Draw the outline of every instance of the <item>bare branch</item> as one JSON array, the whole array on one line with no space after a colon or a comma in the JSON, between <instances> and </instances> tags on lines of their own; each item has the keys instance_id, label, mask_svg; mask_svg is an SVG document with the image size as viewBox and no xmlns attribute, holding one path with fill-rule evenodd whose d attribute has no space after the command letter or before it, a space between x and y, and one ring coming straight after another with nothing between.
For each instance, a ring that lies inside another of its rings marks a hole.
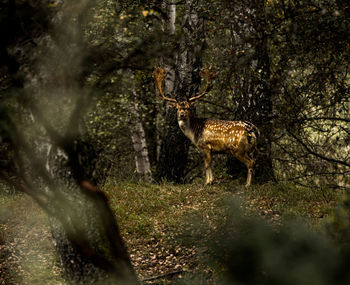
<instances>
[{"instance_id":1,"label":"bare branch","mask_svg":"<svg viewBox=\"0 0 350 285\"><path fill-rule=\"evenodd\" d=\"M162 274L155 276L142 279L142 282L157 280L158 279L167 277L171 277L175 275L182 274L183 272L183 270L179 270L175 271Z\"/></svg>"},{"instance_id":2,"label":"bare branch","mask_svg":"<svg viewBox=\"0 0 350 285\"><path fill-rule=\"evenodd\" d=\"M326 161L339 164L344 165L348 167L350 167L350 164L344 161L339 160L332 158L327 157L318 153L314 151L309 147L299 138L294 134L291 131L287 130L288 133L299 143L311 154Z\"/></svg>"},{"instance_id":3,"label":"bare branch","mask_svg":"<svg viewBox=\"0 0 350 285\"><path fill-rule=\"evenodd\" d=\"M314 117L310 118L302 118L295 120L295 122L306 121L313 121L322 120L335 121L350 122L350 119L348 118L329 117Z\"/></svg>"}]
</instances>

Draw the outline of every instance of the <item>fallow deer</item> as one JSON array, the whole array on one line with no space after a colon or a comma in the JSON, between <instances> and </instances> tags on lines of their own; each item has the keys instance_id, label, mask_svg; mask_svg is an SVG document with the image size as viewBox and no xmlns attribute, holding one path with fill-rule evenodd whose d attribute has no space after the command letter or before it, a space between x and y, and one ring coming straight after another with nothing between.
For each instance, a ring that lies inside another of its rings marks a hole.
<instances>
[{"instance_id":1,"label":"fallow deer","mask_svg":"<svg viewBox=\"0 0 350 285\"><path fill-rule=\"evenodd\" d=\"M177 109L177 118L179 126L182 131L201 152L203 152L206 171L206 177L205 184L211 184L213 180L211 165L212 160L211 153L224 153L231 154L245 164L248 170L246 183L246 187L250 186L252 178L255 161L254 154L257 148L257 138L259 134L258 128L250 122L242 121L230 121L214 119L197 118L195 114L195 108L196 104L194 101L200 98L207 93L208 88L210 85L210 77L208 72L205 72L206 76L206 86L200 94L184 101L180 101L165 96L162 87L162 82L166 75L166 71L160 67L156 67L153 74L155 83L163 100L170 102L172 106Z\"/></svg>"}]
</instances>

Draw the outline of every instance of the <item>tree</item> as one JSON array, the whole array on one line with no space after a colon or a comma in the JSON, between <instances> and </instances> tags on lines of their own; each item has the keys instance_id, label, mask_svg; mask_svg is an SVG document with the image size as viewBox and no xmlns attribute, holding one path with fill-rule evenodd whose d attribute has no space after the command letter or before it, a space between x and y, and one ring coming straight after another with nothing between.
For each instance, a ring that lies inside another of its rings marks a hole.
<instances>
[{"instance_id":1,"label":"tree","mask_svg":"<svg viewBox=\"0 0 350 285\"><path fill-rule=\"evenodd\" d=\"M217 12L210 17L210 31L216 30L210 33L210 49L215 51L213 60L208 56L209 60L219 66L218 81L223 80L224 87L220 86L225 102L233 101L225 106L232 106L228 119L235 120L245 120L253 123L260 129L259 148L257 154L254 178L258 181L265 182L274 179L272 160L272 151L273 129L272 119L274 90L273 84L270 80L271 72L270 60L268 50L268 35L269 29L266 17L264 1L224 1L219 4L211 4L209 9ZM228 170L232 174L245 171L245 167L237 160L230 157L227 162Z\"/></svg>"},{"instance_id":2,"label":"tree","mask_svg":"<svg viewBox=\"0 0 350 285\"><path fill-rule=\"evenodd\" d=\"M144 129L140 119L139 107L137 102L135 102L130 108L131 111L134 116L133 116L131 124L131 136L135 153L136 172L141 180L144 180L150 183L152 180L152 174L151 172L147 146ZM136 95L134 99L136 100Z\"/></svg>"},{"instance_id":3,"label":"tree","mask_svg":"<svg viewBox=\"0 0 350 285\"><path fill-rule=\"evenodd\" d=\"M348 139L347 117L348 111L348 41L344 31L348 25L346 17L349 5L343 1L314 1L310 3L299 1L257 1L224 1L207 4L208 33L207 38L209 52L205 54L205 62L214 65L217 70L216 81L212 90L211 103L207 102L206 108L201 111L226 119L247 120L257 125L261 131L260 148L258 153L255 177L262 182L272 179L309 180L309 185L334 184L340 183L344 186L347 170L348 159L346 146ZM231 174L245 168L229 160L228 167Z\"/></svg>"},{"instance_id":4,"label":"tree","mask_svg":"<svg viewBox=\"0 0 350 285\"><path fill-rule=\"evenodd\" d=\"M84 116L92 96L91 77L100 72L105 74L111 70L132 62L138 53L120 60L114 57L108 61L101 61L100 55L108 54L104 48L89 45L84 36L84 29L91 11L91 2L81 2L63 7L55 7L53 14L38 3L27 2L19 7L13 0L2 5L6 13L1 20L8 27L10 22L17 22L12 35L2 42L1 50L3 54L1 87L3 91L0 102L1 106L1 178L33 198L49 216L52 234L65 277L69 282L80 283L110 282L121 284L134 284L138 281L119 231L114 215L109 206L107 197L97 186L93 184L96 154L83 123ZM24 23L33 29L20 30Z\"/></svg>"},{"instance_id":5,"label":"tree","mask_svg":"<svg viewBox=\"0 0 350 285\"><path fill-rule=\"evenodd\" d=\"M200 6L198 1L189 1L185 1L184 10L180 27L181 34L177 48L178 52L174 56L175 60L173 69L168 69L171 77L165 80L168 82L165 86L169 89L173 87L173 90L166 90L166 92L174 93L175 97L180 100L193 97L198 93L201 81L199 73L202 67L202 62L201 53L205 45L205 41L203 36L205 32L205 22L198 12ZM187 161L188 151L190 143L182 133L178 126L177 122L176 111L172 108L167 108L165 115L165 128L161 146L159 161L157 165L156 176L157 180L165 179L179 183L183 182ZM174 19L174 6L172 3L169 8L170 14L170 20ZM174 24L171 22L169 30L172 34Z\"/></svg>"},{"instance_id":6,"label":"tree","mask_svg":"<svg viewBox=\"0 0 350 285\"><path fill-rule=\"evenodd\" d=\"M276 166L281 169L283 179L288 179L304 185L322 188L326 185L333 187L346 187L347 180L346 175L349 170L349 158L347 148L349 137L348 119L349 113L349 84L347 71L349 67L349 39L346 34L349 24L348 20L349 4L345 1L317 1L304 3L299 0L295 3L280 1L268 6L270 24L274 27L278 27L271 38L271 54L274 80L278 82L280 92L275 101L276 108L279 112L276 120L277 139L275 143L278 160Z\"/></svg>"}]
</instances>

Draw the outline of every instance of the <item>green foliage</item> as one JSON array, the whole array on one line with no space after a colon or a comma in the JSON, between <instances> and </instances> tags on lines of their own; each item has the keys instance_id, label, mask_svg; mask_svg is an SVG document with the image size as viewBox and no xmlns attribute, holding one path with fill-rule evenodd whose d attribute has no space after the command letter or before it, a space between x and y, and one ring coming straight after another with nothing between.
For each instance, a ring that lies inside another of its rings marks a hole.
<instances>
[{"instance_id":1,"label":"green foliage","mask_svg":"<svg viewBox=\"0 0 350 285\"><path fill-rule=\"evenodd\" d=\"M3 34L0 50L0 153L1 175L10 182L14 173L36 178L36 173L45 173L46 151L39 148L50 140L65 145L59 138L75 136L83 128L87 138L99 154L97 164L91 166L98 172L101 184L111 178L132 180L134 176L134 155L131 143L129 126L135 119L129 107L138 103L141 122L144 126L153 168L158 164L160 139L164 136L164 106L156 99L151 73L154 62L174 63L173 51L179 49L180 41L192 46L197 39L188 37L189 31L186 25L181 29L189 4L204 24L197 52L203 65L210 65L215 73L214 87L198 107L198 116L228 119L257 119L272 147L259 150L268 153L267 160L272 159L276 178L287 183L257 185L248 190L241 188L239 183L221 174L219 184L203 188L201 184L170 185L165 182L158 185L130 183L107 183L104 187L121 224L123 235L134 238L137 234L155 245L188 230L195 244L202 240L203 251L221 282L281 284L339 284L347 282L349 277L341 272L349 258L349 197L333 217L324 236L294 223L289 226L288 220L298 218L315 228L330 214L341 193L332 190L349 188L350 107L349 102L350 9L349 2L332 0L290 1L177 1L177 34L171 39L164 34L167 18L167 6L157 2L100 0L87 2L66 13L66 6L41 4L37 1L1 1L0 23ZM181 181L195 181L203 169L200 154L191 148L189 154L190 165L181 169L186 175ZM245 200L248 211L243 215L232 206L223 202L234 194ZM57 12L62 13L62 25L53 29L51 18ZM216 159L218 175L224 170L225 158ZM258 214L266 218L273 226L250 217ZM14 162L23 151L27 159ZM10 195L0 201L7 204ZM8 188L4 188L7 194L14 194ZM195 221L208 227L198 227ZM175 158L185 154L173 153ZM261 99L258 104L251 98ZM47 192L38 188L45 197ZM217 241L208 247L210 240Z\"/></svg>"},{"instance_id":2,"label":"green foliage","mask_svg":"<svg viewBox=\"0 0 350 285\"><path fill-rule=\"evenodd\" d=\"M273 166L276 177L280 180L293 179L304 185L323 187L322 185L337 187L346 187L349 156L348 146L349 136L348 120L349 114L349 80L348 75L349 39L346 35L349 25L348 16L350 4L346 1L268 1L241 1L207 2L206 11L208 21L206 34L208 46L205 53L205 63L215 67L217 75L210 99L211 103L198 110L205 115L215 114L221 118L254 120L268 106L256 104L252 99L263 89L263 95L274 103L266 118L260 118L255 122L261 128L263 136L271 134ZM269 150L262 148L262 153Z\"/></svg>"},{"instance_id":3,"label":"green foliage","mask_svg":"<svg viewBox=\"0 0 350 285\"><path fill-rule=\"evenodd\" d=\"M337 270L340 263L338 250L330 240L316 232L312 232L300 224L290 223L276 229L255 218L243 216L235 205L229 205L225 222L210 232L209 244L204 245L208 249L205 258L209 258L209 262L219 273L217 284L333 284L338 282ZM349 277L345 274L339 278L344 285Z\"/></svg>"},{"instance_id":4,"label":"green foliage","mask_svg":"<svg viewBox=\"0 0 350 285\"><path fill-rule=\"evenodd\" d=\"M238 1L197 1L189 4L198 17L205 20L201 34L202 49L200 54L203 65L211 67L216 76L213 89L199 105L198 116L228 119L250 119L260 114L265 106L253 106L250 98L260 94L262 86L266 98L273 103L273 109L268 111L268 117L257 122L271 135L271 155L276 176L279 180L295 180L304 185L317 186L348 187L349 104L348 100L349 86L348 66L349 58L349 41L347 34L349 27L349 3L345 1L326 0L310 1L272 1L256 2L242 0ZM164 132L163 109L155 95L150 69L162 58L165 63L174 62L173 51L178 49L180 40L188 36L188 31L180 28L188 7L183 2L177 3L177 35L171 39L165 35L167 16L167 5L153 2L99 0L81 6L84 12L79 18L68 16L65 24L52 30L48 23L50 17L62 8L58 2L52 5L42 5L25 1L17 2L15 7L11 7L5 0L0 20L3 27L11 26L11 30L5 28L3 40L0 49L3 60L1 67L2 109L17 115L24 113L20 108L10 109L4 98L10 98L15 101L24 101L23 94L11 87L30 86L43 112L47 111L58 128L67 129L74 93L84 93L92 108L86 120L91 139L101 153L100 172L119 173L121 178L132 177L134 169L132 162L133 156L127 124L133 120L129 110L129 104L138 103L147 139L152 167L157 168L159 154L157 148ZM184 171L189 181L199 173L202 166L197 160L198 154L192 151L188 160L193 163ZM21 65L41 75L38 83L26 82L25 68L19 69ZM267 59L266 71L260 68ZM187 39L188 45L193 44L194 39ZM47 32L46 39L39 31ZM40 94L49 94L48 98L43 98ZM84 86L91 90L80 90ZM14 8L19 13L11 13ZM58 101L68 103L60 105ZM79 22L79 27L72 25Z\"/></svg>"}]
</instances>

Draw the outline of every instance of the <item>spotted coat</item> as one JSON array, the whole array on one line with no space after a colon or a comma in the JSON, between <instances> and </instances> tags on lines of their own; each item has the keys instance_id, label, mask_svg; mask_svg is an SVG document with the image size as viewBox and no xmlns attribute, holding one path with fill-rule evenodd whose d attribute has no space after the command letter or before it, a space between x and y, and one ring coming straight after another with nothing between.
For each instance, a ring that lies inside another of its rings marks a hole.
<instances>
[{"instance_id":1,"label":"spotted coat","mask_svg":"<svg viewBox=\"0 0 350 285\"><path fill-rule=\"evenodd\" d=\"M248 187L251 183L253 169L255 162L254 155L257 149L257 141L259 134L258 128L250 122L242 121L231 121L212 119L197 118L195 115L195 105L186 101L181 102L176 102L174 105L177 109L178 122L179 126L183 132L191 141L204 155L206 171L206 184L212 183L213 179L211 168L211 153L225 153L233 155L247 166L248 170L247 182L246 184Z\"/></svg>"}]
</instances>

